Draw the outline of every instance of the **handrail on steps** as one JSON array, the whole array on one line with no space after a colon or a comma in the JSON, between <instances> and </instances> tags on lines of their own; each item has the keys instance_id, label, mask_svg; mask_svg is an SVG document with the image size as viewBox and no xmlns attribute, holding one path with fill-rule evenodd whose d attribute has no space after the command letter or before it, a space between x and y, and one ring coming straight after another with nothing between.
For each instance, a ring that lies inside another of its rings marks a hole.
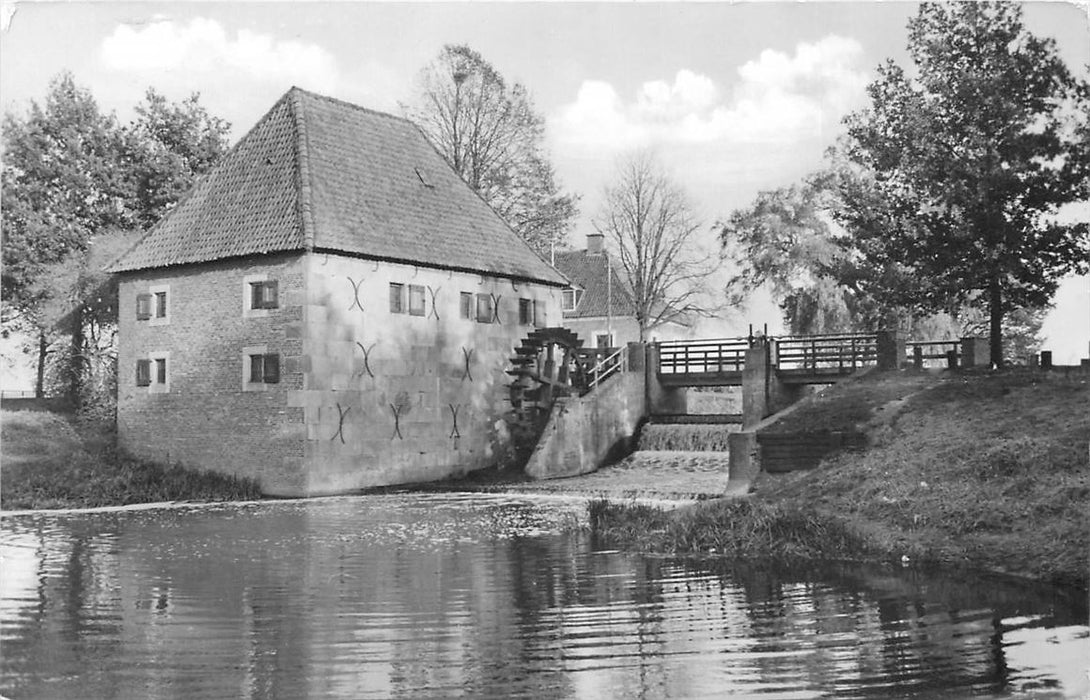
<instances>
[{"instance_id":1,"label":"handrail on steps","mask_svg":"<svg viewBox=\"0 0 1090 700\"><path fill-rule=\"evenodd\" d=\"M617 350L594 365L589 372L590 379L587 385L588 391L592 390L597 385L618 371L628 371L628 349L627 345L623 345Z\"/></svg>"}]
</instances>

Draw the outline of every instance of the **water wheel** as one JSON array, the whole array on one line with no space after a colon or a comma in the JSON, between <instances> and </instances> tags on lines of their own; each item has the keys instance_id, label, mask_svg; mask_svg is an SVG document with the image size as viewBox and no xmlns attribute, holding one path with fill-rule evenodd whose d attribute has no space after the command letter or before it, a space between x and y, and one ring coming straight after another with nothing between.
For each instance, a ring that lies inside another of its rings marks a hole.
<instances>
[{"instance_id":1,"label":"water wheel","mask_svg":"<svg viewBox=\"0 0 1090 700\"><path fill-rule=\"evenodd\" d=\"M586 393L586 370L585 363L579 351L583 343L574 332L563 327L535 329L516 347L507 372L512 378L509 388L512 411L508 421L514 443L520 461L524 461L536 445L556 398Z\"/></svg>"}]
</instances>

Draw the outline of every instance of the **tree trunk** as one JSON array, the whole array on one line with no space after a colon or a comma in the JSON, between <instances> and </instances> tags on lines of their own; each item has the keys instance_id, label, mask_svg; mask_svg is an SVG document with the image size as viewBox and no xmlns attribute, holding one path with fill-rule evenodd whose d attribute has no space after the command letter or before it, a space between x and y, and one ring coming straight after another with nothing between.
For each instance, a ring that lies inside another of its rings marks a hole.
<instances>
[{"instance_id":1,"label":"tree trunk","mask_svg":"<svg viewBox=\"0 0 1090 700\"><path fill-rule=\"evenodd\" d=\"M999 369L1003 368L1002 335L1002 326L1003 313L1001 289L998 277L993 277L989 291L990 331L990 360L993 368Z\"/></svg>"},{"instance_id":2,"label":"tree trunk","mask_svg":"<svg viewBox=\"0 0 1090 700\"><path fill-rule=\"evenodd\" d=\"M84 338L82 312L78 308L72 311L73 318L71 332L70 351L68 359L66 390L71 405L79 408L84 372Z\"/></svg>"},{"instance_id":3,"label":"tree trunk","mask_svg":"<svg viewBox=\"0 0 1090 700\"><path fill-rule=\"evenodd\" d=\"M44 380L45 364L48 352L48 344L44 331L39 331L39 337L35 394L36 398L44 398Z\"/></svg>"}]
</instances>

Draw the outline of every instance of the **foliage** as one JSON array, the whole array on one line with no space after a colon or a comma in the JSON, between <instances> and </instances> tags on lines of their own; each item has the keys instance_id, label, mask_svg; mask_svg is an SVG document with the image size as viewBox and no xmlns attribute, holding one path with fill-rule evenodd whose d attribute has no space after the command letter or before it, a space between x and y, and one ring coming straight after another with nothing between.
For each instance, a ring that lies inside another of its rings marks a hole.
<instances>
[{"instance_id":1,"label":"foliage","mask_svg":"<svg viewBox=\"0 0 1090 700\"><path fill-rule=\"evenodd\" d=\"M48 265L59 263L72 253L84 251L92 235L108 228L126 228L135 225L134 213L125 204L134 198L130 144L113 115L103 115L89 91L76 85L71 74L65 72L53 80L43 108L33 101L25 119L6 113L3 124L4 154L2 173L2 218L4 233L2 288L5 302L18 313L33 314L41 298L41 289L30 289Z\"/></svg>"},{"instance_id":2,"label":"foliage","mask_svg":"<svg viewBox=\"0 0 1090 700\"><path fill-rule=\"evenodd\" d=\"M666 321L710 312L702 297L706 292L704 285L714 271L709 258L697 248L695 235L701 226L685 193L666 173L651 152L641 151L619 159L614 182L606 187L602 210L594 221L595 229L604 234L614 245L630 286L641 340L654 328Z\"/></svg>"},{"instance_id":3,"label":"foliage","mask_svg":"<svg viewBox=\"0 0 1090 700\"><path fill-rule=\"evenodd\" d=\"M190 189L199 175L208 171L227 152L227 138L231 124L210 114L199 101L199 94L193 94L179 103L172 103L150 87L145 93L145 102L136 107L137 119L129 129L140 149L140 164L136 174L137 188L135 204L140 225L145 228L152 226Z\"/></svg>"},{"instance_id":4,"label":"foliage","mask_svg":"<svg viewBox=\"0 0 1090 700\"><path fill-rule=\"evenodd\" d=\"M2 287L5 304L5 328L15 323L36 328L39 338L39 394L43 388L46 358L53 357L66 394L77 400L85 393L81 383L90 378L93 385L108 386L110 382L95 376L96 368L109 366L116 309L116 290L101 269L131 244L132 234L155 223L192 184L195 177L208 170L226 150L228 123L207 114L196 94L175 105L150 88L143 103L136 108L138 119L128 126L119 124L114 116L102 114L90 91L78 86L70 73L62 73L52 81L43 107L32 101L26 116L5 115L2 182L4 242ZM54 347L58 330L68 338L67 348Z\"/></svg>"},{"instance_id":5,"label":"foliage","mask_svg":"<svg viewBox=\"0 0 1090 700\"><path fill-rule=\"evenodd\" d=\"M766 285L779 302L790 333L804 334L862 331L880 327L899 329L908 339L925 341L987 335L989 319L973 301L938 313L923 313L918 309L885 305L868 292L874 288L860 280L879 281L885 290L902 289L908 284L895 266L879 270L852 248L851 234L839 222L849 222L852 215L872 216L885 208L873 185L874 176L846 159L843 142L827 152L827 168L809 176L797 185L760 193L751 206L734 211L726 221L717 223L723 254L739 271L727 283L729 303L739 304L757 288ZM1005 360L1023 360L1039 348L1038 332L1050 306L1012 309L1004 316L1002 327L1006 343Z\"/></svg>"},{"instance_id":6,"label":"foliage","mask_svg":"<svg viewBox=\"0 0 1090 700\"><path fill-rule=\"evenodd\" d=\"M637 504L591 503L592 531L612 543L656 551L722 555L750 559L757 557L860 558L900 561L905 554L913 564L967 565L1086 587L1090 550L1090 463L1086 447L1090 431L1090 415L1085 410L1090 388L1081 378L1028 370L942 375L896 372L839 385L813 398L814 410L802 409L787 418L798 431L862 424L868 435L867 448L830 455L817 469L781 475L761 474L755 482L755 491L748 499L716 499L666 512Z\"/></svg>"},{"instance_id":7,"label":"foliage","mask_svg":"<svg viewBox=\"0 0 1090 700\"><path fill-rule=\"evenodd\" d=\"M838 204L837 191L828 186L829 178L817 174L800 184L761 193L750 207L733 211L727 220L716 224L724 256L739 271L727 281L728 302L735 305L743 303L746 295L767 284L774 298L778 299L789 331L798 334L849 332L864 329L875 324L873 304L832 277L832 271L847 253L834 239L832 212Z\"/></svg>"},{"instance_id":8,"label":"foliage","mask_svg":"<svg viewBox=\"0 0 1090 700\"><path fill-rule=\"evenodd\" d=\"M1057 55L1053 41L1032 36L1023 26L1020 7L1007 3L924 4L909 25L909 51L918 73L914 78L891 61L879 68L879 78L869 86L871 108L848 117L850 144L847 156L874 177L850 194L840 217L848 234L842 241L854 254L856 286L886 303L928 313L966 304L988 309L993 364L1001 364L1002 319L1011 309L1047 305L1062 275L1087 270L1090 245L1087 223L1059 224L1054 215L1060 206L1087 196L1086 85L1074 78Z\"/></svg>"},{"instance_id":9,"label":"foliage","mask_svg":"<svg viewBox=\"0 0 1090 700\"><path fill-rule=\"evenodd\" d=\"M405 109L456 172L532 247L546 259L551 248L563 241L577 213L577 196L560 193L552 166L548 161L543 147L544 119L535 112L527 88L517 83L509 86L495 68L478 53L466 45L446 45L433 62L423 69L419 76L417 104Z\"/></svg>"},{"instance_id":10,"label":"foliage","mask_svg":"<svg viewBox=\"0 0 1090 700\"><path fill-rule=\"evenodd\" d=\"M669 511L646 505L612 503L608 501L592 501L588 507L592 534L610 544L620 543L667 553L707 553L748 560L773 558L783 561L806 559L828 560L857 558L869 551L870 546L850 525L847 520L836 515L801 509L778 503L744 499L717 499L704 503Z\"/></svg>"}]
</instances>

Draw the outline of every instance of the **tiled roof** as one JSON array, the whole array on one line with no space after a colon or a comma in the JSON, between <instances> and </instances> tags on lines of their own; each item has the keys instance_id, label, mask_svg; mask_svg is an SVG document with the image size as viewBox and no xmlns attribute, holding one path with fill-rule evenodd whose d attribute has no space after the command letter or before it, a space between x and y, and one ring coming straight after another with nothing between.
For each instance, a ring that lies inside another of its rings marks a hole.
<instances>
[{"instance_id":1,"label":"tiled roof","mask_svg":"<svg viewBox=\"0 0 1090 700\"><path fill-rule=\"evenodd\" d=\"M563 276L539 257L449 166L414 123L293 87L173 210L110 268L116 272L210 261L230 257L284 251L321 250L566 285Z\"/></svg>"},{"instance_id":2,"label":"tiled roof","mask_svg":"<svg viewBox=\"0 0 1090 700\"><path fill-rule=\"evenodd\" d=\"M581 251L559 251L555 253L555 266L577 286L583 290L575 310L563 313L566 318L618 316L635 316L635 306L631 292L617 261L610 261L607 266L608 252L592 253L581 249ZM613 283L607 286L607 267Z\"/></svg>"}]
</instances>

